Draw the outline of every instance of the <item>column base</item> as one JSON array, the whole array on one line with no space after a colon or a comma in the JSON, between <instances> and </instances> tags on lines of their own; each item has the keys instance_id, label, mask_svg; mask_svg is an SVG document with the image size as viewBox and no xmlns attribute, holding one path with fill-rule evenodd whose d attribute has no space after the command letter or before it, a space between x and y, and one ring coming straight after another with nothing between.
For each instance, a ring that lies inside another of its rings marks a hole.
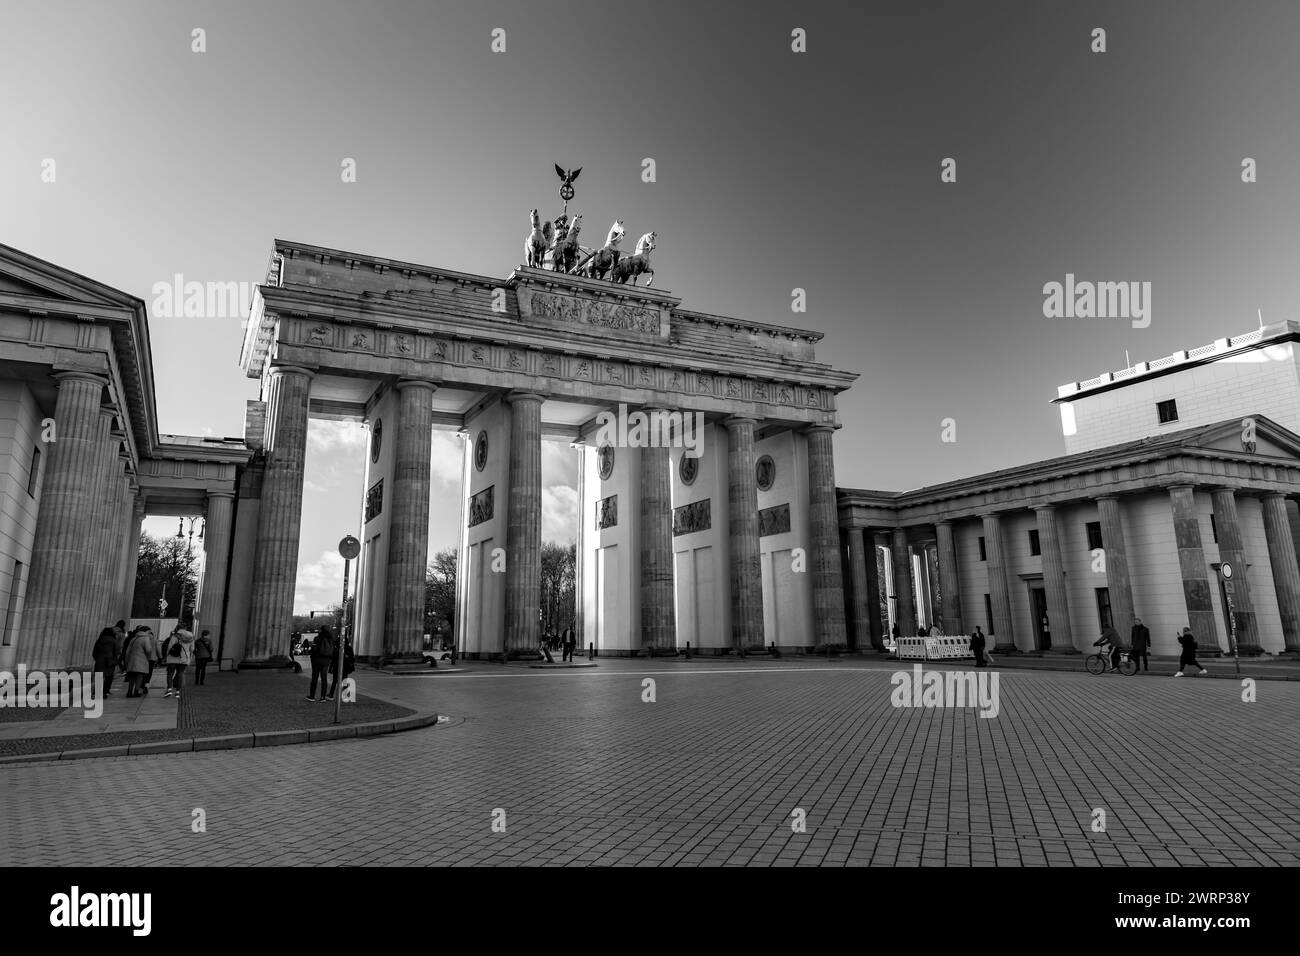
<instances>
[{"instance_id":1,"label":"column base","mask_svg":"<svg viewBox=\"0 0 1300 956\"><path fill-rule=\"evenodd\" d=\"M413 654L407 653L403 654L381 656L378 661L378 666L388 668L396 666L405 666L414 665L427 668L428 664L426 658L421 654Z\"/></svg>"}]
</instances>

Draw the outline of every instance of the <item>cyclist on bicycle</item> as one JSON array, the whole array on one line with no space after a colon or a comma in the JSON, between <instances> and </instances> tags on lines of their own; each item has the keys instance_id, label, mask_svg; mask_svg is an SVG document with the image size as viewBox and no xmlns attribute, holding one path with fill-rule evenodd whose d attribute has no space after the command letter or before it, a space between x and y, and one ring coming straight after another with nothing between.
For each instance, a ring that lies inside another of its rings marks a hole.
<instances>
[{"instance_id":1,"label":"cyclist on bicycle","mask_svg":"<svg viewBox=\"0 0 1300 956\"><path fill-rule=\"evenodd\" d=\"M1105 654L1109 653L1110 667L1115 670L1119 670L1120 657L1121 653L1118 633L1112 626L1108 626L1103 631L1099 640L1094 642L1093 646L1101 648L1100 653Z\"/></svg>"}]
</instances>

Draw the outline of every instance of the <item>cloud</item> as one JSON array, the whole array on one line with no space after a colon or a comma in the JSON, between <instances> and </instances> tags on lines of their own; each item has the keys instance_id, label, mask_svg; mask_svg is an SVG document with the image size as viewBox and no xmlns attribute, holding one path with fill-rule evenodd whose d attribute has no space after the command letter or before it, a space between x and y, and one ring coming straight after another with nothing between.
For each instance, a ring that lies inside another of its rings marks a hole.
<instances>
[{"instance_id":1,"label":"cloud","mask_svg":"<svg viewBox=\"0 0 1300 956\"><path fill-rule=\"evenodd\" d=\"M565 543L575 540L577 536L578 508L578 496L576 488L568 485L558 485L544 488L542 494L542 540Z\"/></svg>"},{"instance_id":2,"label":"cloud","mask_svg":"<svg viewBox=\"0 0 1300 956\"><path fill-rule=\"evenodd\" d=\"M435 429L432 436L431 471L432 481L451 484L458 489L463 482L464 452L466 442L455 432Z\"/></svg>"},{"instance_id":3,"label":"cloud","mask_svg":"<svg viewBox=\"0 0 1300 956\"><path fill-rule=\"evenodd\" d=\"M357 422L313 419L309 421L307 441L309 452L346 451L364 449L369 442L369 431L361 424Z\"/></svg>"},{"instance_id":4,"label":"cloud","mask_svg":"<svg viewBox=\"0 0 1300 956\"><path fill-rule=\"evenodd\" d=\"M296 613L307 613L314 610L325 610L342 599L343 558L334 550L326 550L313 564L300 564L297 573L294 607Z\"/></svg>"}]
</instances>

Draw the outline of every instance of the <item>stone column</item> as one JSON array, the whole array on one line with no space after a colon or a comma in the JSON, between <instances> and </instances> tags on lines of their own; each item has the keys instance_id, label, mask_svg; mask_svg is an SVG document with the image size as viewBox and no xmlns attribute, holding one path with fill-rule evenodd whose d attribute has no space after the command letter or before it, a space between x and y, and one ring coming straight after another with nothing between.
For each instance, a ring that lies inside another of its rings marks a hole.
<instances>
[{"instance_id":1,"label":"stone column","mask_svg":"<svg viewBox=\"0 0 1300 956\"><path fill-rule=\"evenodd\" d=\"M85 598L82 558L91 535L91 500L95 493L95 463L100 457L100 402L106 381L102 376L81 372L55 373L58 388L54 418L54 441L46 446L47 459L31 558L31 569L22 629L14 660L34 670L60 669L66 667L77 620Z\"/></svg>"},{"instance_id":2,"label":"stone column","mask_svg":"<svg viewBox=\"0 0 1300 956\"><path fill-rule=\"evenodd\" d=\"M69 666L76 667L88 656L99 631L104 625L100 620L105 601L104 584L108 562L106 551L107 529L105 525L108 510L107 491L113 480L113 470L118 460L118 438L114 433L115 411L110 407L100 407L100 420L98 430L98 454L93 463L94 475L94 489L89 502L90 528L82 559L83 576L79 584L82 596L74 637L70 650ZM87 634L93 628L95 633L95 638L88 638Z\"/></svg>"},{"instance_id":3,"label":"stone column","mask_svg":"<svg viewBox=\"0 0 1300 956\"><path fill-rule=\"evenodd\" d=\"M199 606L201 610L200 627L210 631L214 650L219 646L222 633L222 617L224 610L228 564L231 546L231 526L234 507L234 492L221 490L208 492L204 531L205 569L202 594Z\"/></svg>"},{"instance_id":4,"label":"stone column","mask_svg":"<svg viewBox=\"0 0 1300 956\"><path fill-rule=\"evenodd\" d=\"M877 563L878 556L874 532L868 527L862 531L865 545L866 559L866 577L869 636L871 645L877 652L884 652L885 648L883 639L884 627L881 620L880 571Z\"/></svg>"},{"instance_id":5,"label":"stone column","mask_svg":"<svg viewBox=\"0 0 1300 956\"><path fill-rule=\"evenodd\" d=\"M1240 655L1260 655L1262 651L1259 641L1249 582L1248 564L1235 501L1235 492L1231 489L1217 489L1212 492L1216 528L1218 533L1220 561L1230 563L1234 570L1234 592L1233 599L1237 649Z\"/></svg>"},{"instance_id":6,"label":"stone column","mask_svg":"<svg viewBox=\"0 0 1300 956\"><path fill-rule=\"evenodd\" d=\"M647 655L676 653L674 586L674 558L672 544L671 464L665 428L662 441L640 449L640 548L641 570L640 603L641 649ZM658 414L660 409L646 409L649 415Z\"/></svg>"},{"instance_id":7,"label":"stone column","mask_svg":"<svg viewBox=\"0 0 1300 956\"><path fill-rule=\"evenodd\" d=\"M97 551L89 625L80 635L73 661L74 666L81 660L90 660L94 643L103 628L112 626L116 619L107 617L112 612L114 585L121 550L116 546L116 529L120 521L120 502L126 462L118 453L120 436L114 434L111 447L113 458L108 464L100 505Z\"/></svg>"},{"instance_id":8,"label":"stone column","mask_svg":"<svg viewBox=\"0 0 1300 956\"><path fill-rule=\"evenodd\" d=\"M994 651L1004 653L1017 650L1015 639L1008 578L1003 552L1000 523L1000 516L996 514L986 514L981 516L983 524L989 592L993 619L991 624L996 640Z\"/></svg>"},{"instance_id":9,"label":"stone column","mask_svg":"<svg viewBox=\"0 0 1300 956\"><path fill-rule=\"evenodd\" d=\"M1052 651L1066 654L1079 653L1080 649L1075 646L1071 624L1065 575L1055 517L1056 510L1054 505L1045 505L1034 508L1038 528L1045 594L1047 599L1049 622L1052 644Z\"/></svg>"},{"instance_id":10,"label":"stone column","mask_svg":"<svg viewBox=\"0 0 1300 956\"><path fill-rule=\"evenodd\" d=\"M249 629L242 666L287 663L294 601L302 514L302 500L310 386L314 373L304 368L283 365L270 370L274 427L267 432L267 453L257 531L250 602Z\"/></svg>"},{"instance_id":11,"label":"stone column","mask_svg":"<svg viewBox=\"0 0 1300 956\"><path fill-rule=\"evenodd\" d=\"M816 423L805 430L807 438L809 490L809 521L813 594L814 634L816 646L847 647L847 629L844 610L845 605L833 452L834 425Z\"/></svg>"},{"instance_id":12,"label":"stone column","mask_svg":"<svg viewBox=\"0 0 1300 956\"><path fill-rule=\"evenodd\" d=\"M762 651L765 642L761 563L759 545L754 445L754 419L734 417L723 421L728 433L728 501L730 560L730 582L732 613L732 646L737 652Z\"/></svg>"},{"instance_id":13,"label":"stone column","mask_svg":"<svg viewBox=\"0 0 1300 956\"><path fill-rule=\"evenodd\" d=\"M1122 646L1129 647L1135 612L1120 503L1118 497L1106 496L1096 499L1100 518L1105 570L1109 595L1113 626L1119 635Z\"/></svg>"},{"instance_id":14,"label":"stone column","mask_svg":"<svg viewBox=\"0 0 1300 956\"><path fill-rule=\"evenodd\" d=\"M914 605L914 593L912 581L912 565L907 540L907 535L905 529L895 528L892 533L891 552L895 606L895 622L898 626L900 637L916 637L917 623Z\"/></svg>"},{"instance_id":15,"label":"stone column","mask_svg":"<svg viewBox=\"0 0 1300 956\"><path fill-rule=\"evenodd\" d=\"M1190 627L1198 642L1198 656L1212 657L1220 655L1219 629L1213 609L1210 587L1193 487L1188 484L1170 488L1170 502L1185 603L1188 615L1186 626Z\"/></svg>"},{"instance_id":16,"label":"stone column","mask_svg":"<svg viewBox=\"0 0 1300 956\"><path fill-rule=\"evenodd\" d=\"M505 613L505 655L510 658L536 654L540 646L540 562L542 499L541 478L541 405L545 397L535 393L518 392L508 395L511 412Z\"/></svg>"},{"instance_id":17,"label":"stone column","mask_svg":"<svg viewBox=\"0 0 1300 956\"><path fill-rule=\"evenodd\" d=\"M398 381L398 430L394 451L387 564L383 648L383 663L423 665L423 640L430 501L433 383L419 380Z\"/></svg>"},{"instance_id":18,"label":"stone column","mask_svg":"<svg viewBox=\"0 0 1300 956\"><path fill-rule=\"evenodd\" d=\"M960 599L960 590L954 533L952 524L949 520L936 523L936 533L942 609L942 624L945 635L960 635L964 633Z\"/></svg>"},{"instance_id":19,"label":"stone column","mask_svg":"<svg viewBox=\"0 0 1300 956\"><path fill-rule=\"evenodd\" d=\"M111 622L127 618L129 611L123 609L127 566L131 563L129 548L132 538L132 519L137 493L136 480L131 471L129 459L124 459L128 471L123 477L120 496L115 509L117 519L111 544L113 551L113 574L110 581L110 603L105 617Z\"/></svg>"},{"instance_id":20,"label":"stone column","mask_svg":"<svg viewBox=\"0 0 1300 956\"><path fill-rule=\"evenodd\" d=\"M857 650L864 651L870 642L874 646L874 642L870 626L870 617L873 612L867 566L868 556L865 544L865 534L870 533L866 529L852 527L846 530L848 540L853 623L853 630Z\"/></svg>"},{"instance_id":21,"label":"stone column","mask_svg":"<svg viewBox=\"0 0 1300 956\"><path fill-rule=\"evenodd\" d=\"M1269 494L1263 498L1263 511L1267 544L1279 608L1284 638L1284 652L1288 654L1300 654L1300 565L1297 561L1295 545L1286 509L1286 497L1281 494Z\"/></svg>"},{"instance_id":22,"label":"stone column","mask_svg":"<svg viewBox=\"0 0 1300 956\"><path fill-rule=\"evenodd\" d=\"M117 616L130 624L138 566L140 537L142 532L142 522L146 515L146 504L143 493L137 492L133 501L124 554L125 567L120 608Z\"/></svg>"}]
</instances>

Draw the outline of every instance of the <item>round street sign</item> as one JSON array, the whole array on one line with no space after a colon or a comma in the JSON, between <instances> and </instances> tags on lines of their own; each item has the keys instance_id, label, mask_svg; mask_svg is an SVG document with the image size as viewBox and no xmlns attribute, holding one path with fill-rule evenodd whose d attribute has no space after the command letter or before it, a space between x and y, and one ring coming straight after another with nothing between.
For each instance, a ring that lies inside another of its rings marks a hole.
<instances>
[{"instance_id":1,"label":"round street sign","mask_svg":"<svg viewBox=\"0 0 1300 956\"><path fill-rule=\"evenodd\" d=\"M341 556L347 560L351 560L358 557L360 550L360 543L354 536L348 535L342 539L339 543L338 549Z\"/></svg>"},{"instance_id":2,"label":"round street sign","mask_svg":"<svg viewBox=\"0 0 1300 956\"><path fill-rule=\"evenodd\" d=\"M1221 564L1221 573L1224 579L1231 579L1233 575L1233 571L1232 566L1228 563L1225 562Z\"/></svg>"}]
</instances>

